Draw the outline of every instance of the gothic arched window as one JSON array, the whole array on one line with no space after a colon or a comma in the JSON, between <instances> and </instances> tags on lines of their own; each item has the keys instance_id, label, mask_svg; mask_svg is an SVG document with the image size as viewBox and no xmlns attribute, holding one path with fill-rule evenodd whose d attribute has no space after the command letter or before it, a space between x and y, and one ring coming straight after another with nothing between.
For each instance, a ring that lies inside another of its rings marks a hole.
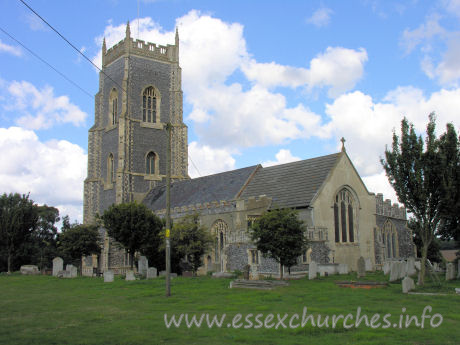
<instances>
[{"instance_id":1,"label":"gothic arched window","mask_svg":"<svg viewBox=\"0 0 460 345\"><path fill-rule=\"evenodd\" d=\"M110 153L107 160L107 181L109 184L113 184L115 181L115 176L114 161L114 157L112 153Z\"/></svg>"},{"instance_id":2,"label":"gothic arched window","mask_svg":"<svg viewBox=\"0 0 460 345\"><path fill-rule=\"evenodd\" d=\"M160 101L159 92L152 86L148 86L144 91L142 97L142 121L145 122L154 123L158 122L159 116L159 99Z\"/></svg>"},{"instance_id":3,"label":"gothic arched window","mask_svg":"<svg viewBox=\"0 0 460 345\"><path fill-rule=\"evenodd\" d=\"M398 244L396 227L394 225L390 220L387 220L384 225L383 228L383 241L385 248L384 252L385 254L385 258L396 258L399 256L398 253Z\"/></svg>"},{"instance_id":4,"label":"gothic arched window","mask_svg":"<svg viewBox=\"0 0 460 345\"><path fill-rule=\"evenodd\" d=\"M115 125L118 121L118 94L115 88L110 92L109 103L109 110L110 108L109 116L109 120L111 125Z\"/></svg>"},{"instance_id":5,"label":"gothic arched window","mask_svg":"<svg viewBox=\"0 0 460 345\"><path fill-rule=\"evenodd\" d=\"M356 214L355 213L355 205L356 203L352 194L348 189L344 188L339 191L335 197L334 202L334 222L335 238L335 242L355 242L355 231L354 227Z\"/></svg>"},{"instance_id":6,"label":"gothic arched window","mask_svg":"<svg viewBox=\"0 0 460 345\"><path fill-rule=\"evenodd\" d=\"M158 155L155 153L151 151L147 154L146 159L146 169L145 173L148 174L158 174Z\"/></svg>"}]
</instances>

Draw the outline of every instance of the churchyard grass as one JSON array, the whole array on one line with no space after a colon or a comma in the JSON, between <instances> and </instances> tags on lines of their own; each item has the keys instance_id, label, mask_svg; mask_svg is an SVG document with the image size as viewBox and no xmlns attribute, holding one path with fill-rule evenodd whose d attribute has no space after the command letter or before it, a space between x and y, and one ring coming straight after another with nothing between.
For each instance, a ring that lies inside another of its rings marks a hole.
<instances>
[{"instance_id":1,"label":"churchyard grass","mask_svg":"<svg viewBox=\"0 0 460 345\"><path fill-rule=\"evenodd\" d=\"M0 344L143 344L380 344L460 344L460 296L454 294L454 287L460 287L460 280L443 282L442 291L449 296L402 295L400 282L390 284L388 288L362 289L340 288L333 283L338 280L356 280L356 274L345 275L324 277L316 280L305 279L290 281L290 286L268 291L228 288L231 279L213 279L209 277L189 278L173 278L172 283L172 297L165 298L164 279L125 281L116 276L114 283L104 283L102 278L89 278L61 279L49 276L0 275ZM356 328L345 329L340 320L335 329L324 327L320 328L309 325L304 328L292 329L276 328L226 328L234 315L241 312L243 325L245 316L249 314L275 314L274 323L277 323L276 313L289 315L284 323L289 327L289 318L296 312L302 317L303 307L307 307L309 314L328 316L351 313L355 315L358 307L370 318L375 314L392 314L391 321L398 322L404 306L408 315L416 315L419 320L426 305L433 307L431 314L440 313L444 319L438 328L430 328L430 319L425 319L425 329L413 326L402 328L373 329L362 324ZM187 328L184 323L178 328L165 326L164 313L178 316L182 313L196 314L227 315L223 327L210 329L206 326ZM359 280L387 281L381 272L368 274ZM436 292L432 286L423 291Z\"/></svg>"}]
</instances>

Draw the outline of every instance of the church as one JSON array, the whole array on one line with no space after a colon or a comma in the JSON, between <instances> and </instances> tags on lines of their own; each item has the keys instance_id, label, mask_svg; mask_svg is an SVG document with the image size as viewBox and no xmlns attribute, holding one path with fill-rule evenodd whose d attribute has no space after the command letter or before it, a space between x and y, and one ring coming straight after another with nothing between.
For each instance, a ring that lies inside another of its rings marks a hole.
<instances>
[{"instance_id":1,"label":"church","mask_svg":"<svg viewBox=\"0 0 460 345\"><path fill-rule=\"evenodd\" d=\"M166 213L166 155L168 136L166 124L172 124L171 138L171 218L178 218L194 213L200 214L200 221L211 233L215 240L212 250L206 255L200 273L241 270L250 264L252 277L277 276L282 268L273 260L263 257L250 240L248 230L252 222L264 212L281 207L295 208L306 226L310 247L298 260L298 264L290 271L306 272L311 261L324 265L347 264L350 270L356 270L358 258L362 256L374 268L381 266L385 260L409 258L415 254L411 231L406 226L406 212L404 208L383 199L383 195L369 192L347 154L343 140L342 151L328 155L270 167L258 165L193 179L188 176L188 158L187 127L183 121L182 107L181 70L179 63L179 36L177 30L174 45L162 46L132 38L128 22L125 39L107 49L104 39L102 50L102 71L99 77L99 90L95 97L95 119L88 136L88 175L84 183L84 223L94 223L96 214L101 214L112 204L135 201L141 202L161 217ZM93 268L123 274L130 266L129 257L101 228L101 235L104 239L101 254L83 258L82 273L92 273Z\"/></svg>"}]
</instances>

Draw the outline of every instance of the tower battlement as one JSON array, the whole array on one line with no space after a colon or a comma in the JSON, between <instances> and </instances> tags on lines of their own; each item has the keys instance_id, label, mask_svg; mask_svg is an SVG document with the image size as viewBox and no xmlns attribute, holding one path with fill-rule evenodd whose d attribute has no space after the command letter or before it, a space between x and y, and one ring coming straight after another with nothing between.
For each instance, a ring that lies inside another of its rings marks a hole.
<instances>
[{"instance_id":1,"label":"tower battlement","mask_svg":"<svg viewBox=\"0 0 460 345\"><path fill-rule=\"evenodd\" d=\"M106 66L116 60L120 57L127 54L132 54L157 60L168 62L179 62L179 43L178 32L176 28L176 36L174 45L160 45L142 40L137 39L135 40L131 37L129 23L128 21L125 38L110 48L106 49L105 39L102 48L102 65Z\"/></svg>"}]
</instances>

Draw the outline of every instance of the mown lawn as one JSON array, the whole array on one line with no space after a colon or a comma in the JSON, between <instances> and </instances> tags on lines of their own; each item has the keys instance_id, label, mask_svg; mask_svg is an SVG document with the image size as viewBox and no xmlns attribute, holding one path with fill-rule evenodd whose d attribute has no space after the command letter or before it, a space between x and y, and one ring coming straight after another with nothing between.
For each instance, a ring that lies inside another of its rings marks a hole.
<instances>
[{"instance_id":1,"label":"mown lawn","mask_svg":"<svg viewBox=\"0 0 460 345\"><path fill-rule=\"evenodd\" d=\"M290 286L267 291L228 289L230 279L192 278L176 278L172 280L172 297L165 298L164 279L144 280L129 282L116 278L114 283L104 283L102 278L90 278L62 279L46 276L1 275L0 280L0 344L7 344L243 344L460 344L460 295L454 295L454 287L460 287L460 280L442 284L442 292L449 296L402 295L400 282L385 288L367 290L336 287L334 280L356 280L356 276L332 276L313 281L305 279L290 282ZM211 329L206 326L188 328L184 323L178 328L165 326L164 313L168 315L186 313L199 315L206 313L220 317L227 314L221 329L215 326ZM364 319L359 327L344 328L342 319L332 328L332 315L353 315L346 325L354 324L358 306L370 319L375 314L381 314L380 327L375 329L366 326ZM426 305L433 308L427 315L442 314L443 320L439 327L431 327L429 318L425 319L424 329L415 326L405 327L406 314L420 318ZM289 319L297 312L301 320L293 319L294 326L301 321L304 306L316 319L321 313L321 324L327 315L329 327L312 327L310 323L304 328L289 329ZM256 328L255 314L263 314L262 323L268 314L274 313L273 328ZM237 313L242 313L241 328L226 327ZM387 280L380 272L366 276L366 280ZM382 329L384 314L390 314L391 327ZM288 316L284 321L286 329L280 324L276 330L277 314L282 318L286 312ZM254 325L250 328L243 328L249 325L244 318L249 314L254 314L248 319ZM403 329L392 325L398 323L403 313ZM434 292L434 288L427 287L425 291Z\"/></svg>"}]
</instances>

